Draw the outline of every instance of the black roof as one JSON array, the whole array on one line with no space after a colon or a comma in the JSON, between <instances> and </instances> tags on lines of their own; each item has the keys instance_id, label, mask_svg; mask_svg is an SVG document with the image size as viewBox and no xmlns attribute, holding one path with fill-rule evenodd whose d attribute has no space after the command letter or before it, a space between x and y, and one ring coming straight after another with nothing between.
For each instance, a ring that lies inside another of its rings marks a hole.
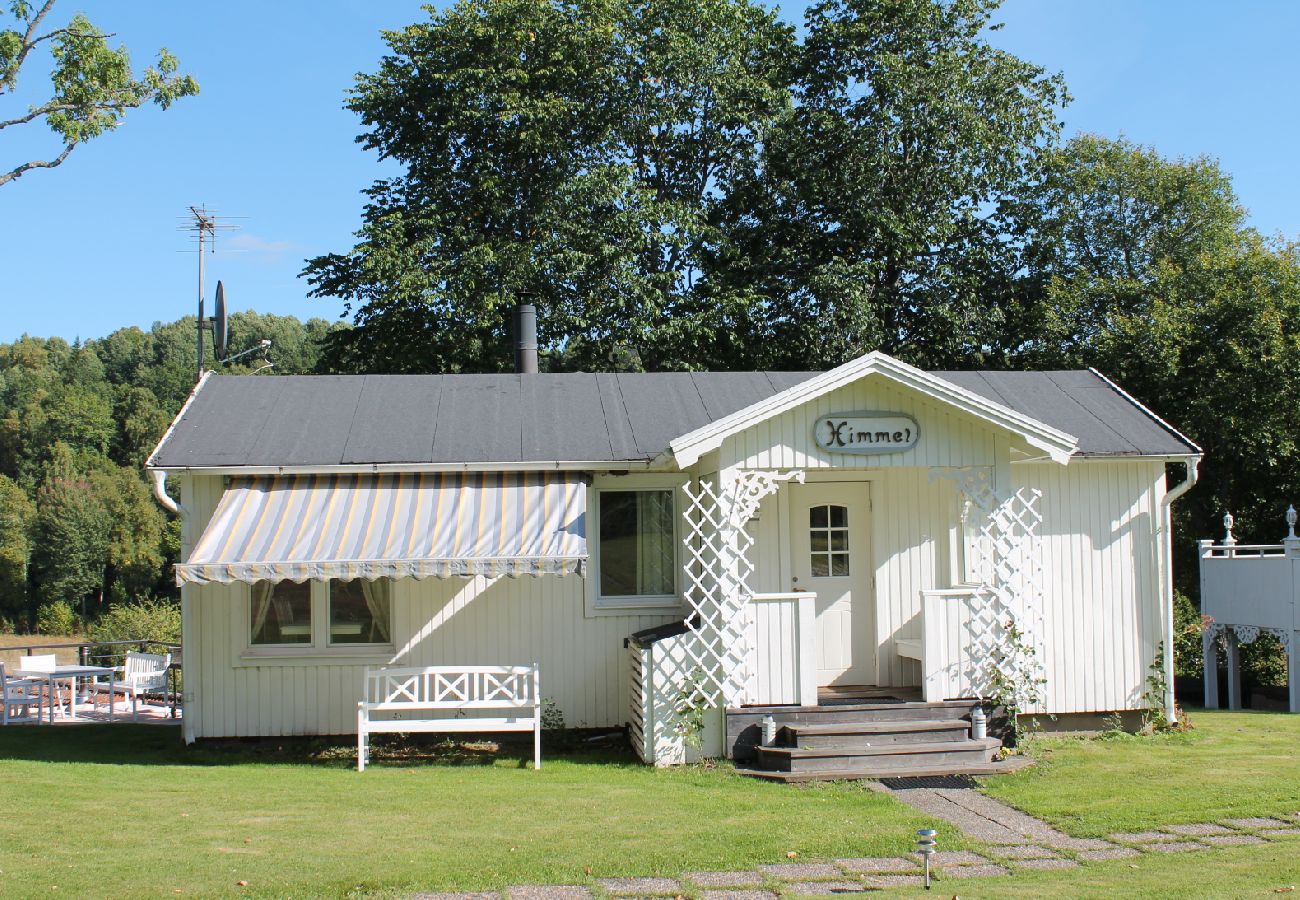
<instances>
[{"instance_id":1,"label":"black roof","mask_svg":"<svg viewBox=\"0 0 1300 900\"><path fill-rule=\"evenodd\" d=\"M208 376L149 462L159 468L273 466L300 467L370 464L397 464L646 461L666 450L672 440L801 382L817 373L745 372L709 373L288 376ZM1057 372L935 372L936 376L1077 437L1081 456L1183 455L1198 451L1092 371Z\"/></svg>"}]
</instances>

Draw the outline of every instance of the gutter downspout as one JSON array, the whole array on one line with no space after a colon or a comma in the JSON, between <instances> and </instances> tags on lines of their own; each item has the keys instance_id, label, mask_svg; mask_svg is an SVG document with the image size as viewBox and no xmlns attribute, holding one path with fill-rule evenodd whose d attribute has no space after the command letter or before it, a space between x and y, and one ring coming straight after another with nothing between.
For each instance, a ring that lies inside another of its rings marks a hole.
<instances>
[{"instance_id":1,"label":"gutter downspout","mask_svg":"<svg viewBox=\"0 0 1300 900\"><path fill-rule=\"evenodd\" d=\"M152 492L154 497L160 505L170 512L184 518L187 511L168 495L166 491L166 482L167 472L159 469L149 469L149 473L152 483Z\"/></svg>"},{"instance_id":2,"label":"gutter downspout","mask_svg":"<svg viewBox=\"0 0 1300 900\"><path fill-rule=\"evenodd\" d=\"M1183 482L1165 494L1161 502L1161 519L1162 539L1158 544L1161 556L1163 605L1165 615L1164 630L1164 671L1166 682L1164 702L1167 722L1172 725L1177 722L1174 680L1175 676L1174 641L1175 632L1174 611L1174 592L1172 572L1172 504L1198 482L1200 455L1186 457L1187 475Z\"/></svg>"}]
</instances>

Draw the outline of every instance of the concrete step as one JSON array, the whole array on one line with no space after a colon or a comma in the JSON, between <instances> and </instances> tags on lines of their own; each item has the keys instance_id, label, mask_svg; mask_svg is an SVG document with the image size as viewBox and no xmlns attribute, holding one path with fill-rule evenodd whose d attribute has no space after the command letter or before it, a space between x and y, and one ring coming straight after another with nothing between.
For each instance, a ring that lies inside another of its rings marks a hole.
<instances>
[{"instance_id":1,"label":"concrete step","mask_svg":"<svg viewBox=\"0 0 1300 900\"><path fill-rule=\"evenodd\" d=\"M790 773L849 770L863 768L899 775L914 774L911 770L919 768L948 768L989 763L1002 744L996 739L887 744L882 746L851 748L806 749L795 747L756 747L757 768Z\"/></svg>"},{"instance_id":2,"label":"concrete step","mask_svg":"<svg viewBox=\"0 0 1300 900\"><path fill-rule=\"evenodd\" d=\"M740 774L767 780L789 783L820 781L963 775L973 776L1006 774L1022 768L1024 763L1017 765L1009 761L992 761L984 763L955 766L918 766L907 769L903 774L896 770L879 769L867 763L844 768L815 771L786 772L747 767L737 767L736 771Z\"/></svg>"},{"instance_id":3,"label":"concrete step","mask_svg":"<svg viewBox=\"0 0 1300 900\"><path fill-rule=\"evenodd\" d=\"M778 745L809 749L849 749L896 744L957 742L968 740L971 726L965 719L942 719L893 722L834 723L811 725L789 725L781 729L778 735Z\"/></svg>"},{"instance_id":4,"label":"concrete step","mask_svg":"<svg viewBox=\"0 0 1300 900\"><path fill-rule=\"evenodd\" d=\"M970 712L981 702L973 699L956 701L841 704L825 706L753 706L729 708L726 714L726 754L739 761L753 758L754 748L760 741L762 720L770 714L779 729L783 726L912 722L919 721L969 721Z\"/></svg>"}]
</instances>

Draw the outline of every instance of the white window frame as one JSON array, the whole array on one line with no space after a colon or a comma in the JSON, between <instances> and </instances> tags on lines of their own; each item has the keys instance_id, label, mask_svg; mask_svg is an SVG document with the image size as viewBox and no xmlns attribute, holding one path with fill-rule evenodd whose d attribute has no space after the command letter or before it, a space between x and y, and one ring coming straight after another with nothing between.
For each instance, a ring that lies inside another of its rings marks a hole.
<instances>
[{"instance_id":1,"label":"white window frame","mask_svg":"<svg viewBox=\"0 0 1300 900\"><path fill-rule=\"evenodd\" d=\"M311 639L309 643L287 644L253 644L251 629L252 586L245 584L239 594L235 619L236 665L259 665L278 660L284 663L297 663L316 661L337 664L343 662L386 662L391 660L395 652L395 645L392 640L386 643L331 643L329 633L329 618L330 584L334 579L316 579L311 581ZM389 579L390 637L393 625L398 579Z\"/></svg>"},{"instance_id":2,"label":"white window frame","mask_svg":"<svg viewBox=\"0 0 1300 900\"><path fill-rule=\"evenodd\" d=\"M588 508L587 512L589 564L586 580L586 617L618 615L679 615L683 610L682 597L684 586L682 537L685 533L682 520L683 510L681 490L689 478L681 474L654 474L638 473L623 475L596 475L588 492ZM638 492L671 490L673 500L674 526L672 539L674 579L674 594L657 595L601 596L600 588L600 495L605 492Z\"/></svg>"}]
</instances>

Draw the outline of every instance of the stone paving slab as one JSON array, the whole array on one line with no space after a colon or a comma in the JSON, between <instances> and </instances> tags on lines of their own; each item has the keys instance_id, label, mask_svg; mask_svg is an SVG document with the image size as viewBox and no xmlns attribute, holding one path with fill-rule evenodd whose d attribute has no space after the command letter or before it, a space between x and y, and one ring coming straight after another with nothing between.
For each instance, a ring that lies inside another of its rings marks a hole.
<instances>
[{"instance_id":1,"label":"stone paving slab","mask_svg":"<svg viewBox=\"0 0 1300 900\"><path fill-rule=\"evenodd\" d=\"M1125 832L1110 834L1109 838L1113 841L1121 843L1133 843L1137 844L1159 842L1166 842L1170 839L1167 833L1160 831L1143 831L1141 832Z\"/></svg>"},{"instance_id":2,"label":"stone paving slab","mask_svg":"<svg viewBox=\"0 0 1300 900\"><path fill-rule=\"evenodd\" d=\"M689 872L684 874L683 878L703 887L713 888L739 887L760 884L766 879L761 873L753 871L730 871L718 872Z\"/></svg>"},{"instance_id":3,"label":"stone paving slab","mask_svg":"<svg viewBox=\"0 0 1300 900\"><path fill-rule=\"evenodd\" d=\"M1040 870L1077 868L1080 864L1074 860L1059 858L1036 858L1020 860L1014 863L1016 869L1031 869Z\"/></svg>"},{"instance_id":4,"label":"stone paving slab","mask_svg":"<svg viewBox=\"0 0 1300 900\"><path fill-rule=\"evenodd\" d=\"M611 894L620 895L634 894L639 895L670 894L677 894L681 892L681 885L674 879L659 877L633 877L629 878L619 878L599 879L599 883Z\"/></svg>"},{"instance_id":5,"label":"stone paving slab","mask_svg":"<svg viewBox=\"0 0 1300 900\"><path fill-rule=\"evenodd\" d=\"M1260 834L1272 837L1292 837L1300 835L1300 829L1288 828L1263 829Z\"/></svg>"},{"instance_id":6,"label":"stone paving slab","mask_svg":"<svg viewBox=\"0 0 1300 900\"><path fill-rule=\"evenodd\" d=\"M1107 849L1087 850L1080 851L1076 854L1079 859L1086 861L1102 861L1135 857L1140 855L1138 850L1127 847L1112 847Z\"/></svg>"},{"instance_id":7,"label":"stone paving slab","mask_svg":"<svg viewBox=\"0 0 1300 900\"><path fill-rule=\"evenodd\" d=\"M758 870L770 876L789 881L800 881L842 877L843 873L839 867L828 863L786 863L784 864L771 864L757 866Z\"/></svg>"},{"instance_id":8,"label":"stone paving slab","mask_svg":"<svg viewBox=\"0 0 1300 900\"><path fill-rule=\"evenodd\" d=\"M1010 874L1009 870L1003 866L992 864L985 865L969 865L953 867L945 867L941 873L942 879L1003 876Z\"/></svg>"},{"instance_id":9,"label":"stone paving slab","mask_svg":"<svg viewBox=\"0 0 1300 900\"><path fill-rule=\"evenodd\" d=\"M970 851L937 851L931 855L931 866L960 866L984 864L989 862L986 858ZM921 854L912 854L921 860Z\"/></svg>"},{"instance_id":10,"label":"stone paving slab","mask_svg":"<svg viewBox=\"0 0 1300 900\"><path fill-rule=\"evenodd\" d=\"M886 857L882 858L850 858L836 859L835 863L848 872L865 874L874 873L895 873L914 872L918 867L917 863L902 857Z\"/></svg>"},{"instance_id":11,"label":"stone paving slab","mask_svg":"<svg viewBox=\"0 0 1300 900\"><path fill-rule=\"evenodd\" d=\"M777 895L771 891L761 890L708 890L701 893L701 900L777 900Z\"/></svg>"},{"instance_id":12,"label":"stone paving slab","mask_svg":"<svg viewBox=\"0 0 1300 900\"><path fill-rule=\"evenodd\" d=\"M1231 834L1229 835L1211 835L1202 837L1201 841L1212 846L1223 846L1246 845L1262 844L1266 842L1261 838L1246 834Z\"/></svg>"},{"instance_id":13,"label":"stone paving slab","mask_svg":"<svg viewBox=\"0 0 1300 900\"><path fill-rule=\"evenodd\" d=\"M1235 818L1223 820L1224 823L1235 828L1250 830L1266 828L1272 828L1284 826L1285 823L1277 819L1266 817L1249 817L1245 818Z\"/></svg>"},{"instance_id":14,"label":"stone paving slab","mask_svg":"<svg viewBox=\"0 0 1300 900\"><path fill-rule=\"evenodd\" d=\"M1231 830L1221 825L1210 823L1195 823L1164 826L1161 830L1174 834L1189 836L1223 835L1232 834Z\"/></svg>"},{"instance_id":15,"label":"stone paving slab","mask_svg":"<svg viewBox=\"0 0 1300 900\"><path fill-rule=\"evenodd\" d=\"M872 876L867 879L867 883L874 887L924 886L924 875L890 874Z\"/></svg>"},{"instance_id":16,"label":"stone paving slab","mask_svg":"<svg viewBox=\"0 0 1300 900\"><path fill-rule=\"evenodd\" d=\"M507 888L506 893L509 900L589 900L593 895L589 888L582 886L514 886Z\"/></svg>"},{"instance_id":17,"label":"stone paving slab","mask_svg":"<svg viewBox=\"0 0 1300 900\"><path fill-rule=\"evenodd\" d=\"M1016 846L1006 846L996 848L995 855L1014 860L1051 859L1059 858L1056 853L1047 848L1034 845L1020 845Z\"/></svg>"},{"instance_id":18,"label":"stone paving slab","mask_svg":"<svg viewBox=\"0 0 1300 900\"><path fill-rule=\"evenodd\" d=\"M792 894L807 896L822 896L830 894L851 893L861 893L869 889L863 881L855 881L841 880L839 881L797 882L786 885L785 891Z\"/></svg>"},{"instance_id":19,"label":"stone paving slab","mask_svg":"<svg viewBox=\"0 0 1300 900\"><path fill-rule=\"evenodd\" d=\"M1074 851L1103 850L1108 849L1113 846L1110 842L1097 838L1074 838L1063 835L1057 838L1041 838L1040 842L1053 848Z\"/></svg>"},{"instance_id":20,"label":"stone paving slab","mask_svg":"<svg viewBox=\"0 0 1300 900\"><path fill-rule=\"evenodd\" d=\"M1151 852L1164 853L1174 853L1185 852L1208 849L1207 845L1192 841L1152 843L1143 845L1143 849Z\"/></svg>"},{"instance_id":21,"label":"stone paving slab","mask_svg":"<svg viewBox=\"0 0 1300 900\"><path fill-rule=\"evenodd\" d=\"M500 896L498 892L459 893L451 892L423 892L413 895L412 900L499 900Z\"/></svg>"}]
</instances>

